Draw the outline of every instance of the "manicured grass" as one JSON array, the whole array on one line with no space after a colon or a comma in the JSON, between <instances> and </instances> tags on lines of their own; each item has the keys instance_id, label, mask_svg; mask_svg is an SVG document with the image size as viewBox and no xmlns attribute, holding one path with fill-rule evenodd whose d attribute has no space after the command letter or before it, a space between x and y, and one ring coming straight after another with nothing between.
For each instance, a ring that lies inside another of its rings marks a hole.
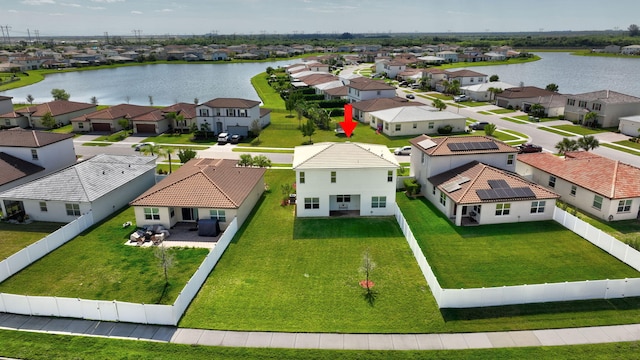
<instances>
[{"instance_id":1,"label":"manicured grass","mask_svg":"<svg viewBox=\"0 0 640 360\"><path fill-rule=\"evenodd\" d=\"M294 206L280 207L281 184L294 183L294 172L285 170L268 170L266 180L272 191L266 195L253 215L247 221L227 250L181 321L180 326L217 329L320 332L386 333L419 332L426 331L432 323L442 323L426 284L394 218L390 217L372 218L295 219ZM363 297L364 291L358 284L365 276L359 271L363 254L367 249L376 265L370 278L378 295L372 307Z\"/></svg>"},{"instance_id":2,"label":"manicured grass","mask_svg":"<svg viewBox=\"0 0 640 360\"><path fill-rule=\"evenodd\" d=\"M607 147L616 150L628 153L634 155L639 155L640 157L640 151L638 151L626 148L621 147L614 144L604 143L600 143L600 146Z\"/></svg>"},{"instance_id":3,"label":"manicured grass","mask_svg":"<svg viewBox=\"0 0 640 360\"><path fill-rule=\"evenodd\" d=\"M480 111L477 113L484 115L493 115L493 114L487 111Z\"/></svg>"},{"instance_id":4,"label":"manicured grass","mask_svg":"<svg viewBox=\"0 0 640 360\"><path fill-rule=\"evenodd\" d=\"M72 133L73 131L73 126L70 124L54 129L49 130L54 133Z\"/></svg>"},{"instance_id":5,"label":"manicured grass","mask_svg":"<svg viewBox=\"0 0 640 360\"><path fill-rule=\"evenodd\" d=\"M156 167L156 172L160 171L161 170L168 173L170 169L169 164L157 164ZM175 171L182 165L180 164L172 164L171 167L171 171Z\"/></svg>"},{"instance_id":6,"label":"manicured grass","mask_svg":"<svg viewBox=\"0 0 640 360\"><path fill-rule=\"evenodd\" d=\"M464 227L453 227L424 197L413 201L405 196L398 196L399 204L442 287L447 288L467 288L546 283L603 279L616 279L640 277L640 273L609 255L572 232L553 221L549 221Z\"/></svg>"},{"instance_id":7,"label":"manicured grass","mask_svg":"<svg viewBox=\"0 0 640 360\"><path fill-rule=\"evenodd\" d=\"M601 129L589 128L577 125L555 125L557 126L552 126L552 128L572 133L579 135L591 135L610 131L606 129Z\"/></svg>"},{"instance_id":8,"label":"manicured grass","mask_svg":"<svg viewBox=\"0 0 640 360\"><path fill-rule=\"evenodd\" d=\"M29 224L12 224L5 222L0 222L0 260L4 259L31 244L41 239L60 228L65 224L46 222L33 222Z\"/></svg>"},{"instance_id":9,"label":"manicured grass","mask_svg":"<svg viewBox=\"0 0 640 360\"><path fill-rule=\"evenodd\" d=\"M92 228L7 280L0 285L0 292L29 295L55 296L99 300L116 300L152 304L156 303L171 304L205 257L208 251L204 249L172 248L168 250L175 256L173 266L169 269L170 283L164 296L162 296L164 285L162 270L152 248L143 248L123 245L135 227L122 228L122 224L128 221L134 221L133 207L118 212L106 221Z\"/></svg>"},{"instance_id":10,"label":"manicured grass","mask_svg":"<svg viewBox=\"0 0 640 360\"><path fill-rule=\"evenodd\" d=\"M501 109L497 109L488 111L493 114L505 114L514 112L516 111L512 109L508 109L505 108Z\"/></svg>"},{"instance_id":11,"label":"manicured grass","mask_svg":"<svg viewBox=\"0 0 640 360\"><path fill-rule=\"evenodd\" d=\"M111 145L113 143L105 142L102 143L98 142L86 142L81 144L83 145L81 146L91 146L106 147Z\"/></svg>"},{"instance_id":12,"label":"manicured grass","mask_svg":"<svg viewBox=\"0 0 640 360\"><path fill-rule=\"evenodd\" d=\"M214 136L209 137L208 139L196 140L192 141L193 133L179 134L169 133L171 134L163 134L146 138L140 142L153 142L157 144L173 144L177 145L196 144L203 144L212 145L217 144L217 138Z\"/></svg>"},{"instance_id":13,"label":"manicured grass","mask_svg":"<svg viewBox=\"0 0 640 360\"><path fill-rule=\"evenodd\" d=\"M508 141L518 140L520 138L516 136L514 136L506 132L496 130L493 134L493 137L499 140L507 142Z\"/></svg>"},{"instance_id":14,"label":"manicured grass","mask_svg":"<svg viewBox=\"0 0 640 360\"><path fill-rule=\"evenodd\" d=\"M636 149L640 151L640 143L628 140L624 140L622 141L618 141L613 143L619 145Z\"/></svg>"},{"instance_id":15,"label":"manicured grass","mask_svg":"<svg viewBox=\"0 0 640 360\"><path fill-rule=\"evenodd\" d=\"M444 100L453 100L453 96L449 95L447 95L437 92L430 92L425 95L428 95L430 97L439 99ZM449 103L448 105L450 105Z\"/></svg>"},{"instance_id":16,"label":"manicured grass","mask_svg":"<svg viewBox=\"0 0 640 360\"><path fill-rule=\"evenodd\" d=\"M464 105L468 107L478 107L482 106L489 105L489 103L481 101L466 101L468 102L463 102L462 105Z\"/></svg>"},{"instance_id":17,"label":"manicured grass","mask_svg":"<svg viewBox=\"0 0 640 360\"><path fill-rule=\"evenodd\" d=\"M124 140L126 138L132 134L128 131L121 130L112 134L101 136L98 137L93 140L95 141L116 142Z\"/></svg>"},{"instance_id":18,"label":"manicured grass","mask_svg":"<svg viewBox=\"0 0 640 360\"><path fill-rule=\"evenodd\" d=\"M274 153L289 154L293 154L294 150L293 149L289 150L281 149L264 149L258 148L240 147L236 147L232 149L232 152L250 153L254 152L267 153Z\"/></svg>"},{"instance_id":19,"label":"manicured grass","mask_svg":"<svg viewBox=\"0 0 640 360\"><path fill-rule=\"evenodd\" d=\"M251 82L258 95L261 99L264 105L263 106L270 109L285 109L285 102L275 90L269 85L268 80L268 76L266 72L263 72L251 78Z\"/></svg>"},{"instance_id":20,"label":"manicured grass","mask_svg":"<svg viewBox=\"0 0 640 360\"><path fill-rule=\"evenodd\" d=\"M523 124L528 122L526 121L519 120L517 116L515 117L501 117L502 120L504 120L519 124Z\"/></svg>"},{"instance_id":21,"label":"manicured grass","mask_svg":"<svg viewBox=\"0 0 640 360\"><path fill-rule=\"evenodd\" d=\"M539 126L538 129L553 133L559 135L566 137L576 136L575 135L577 134L558 129L556 129L553 127L543 126Z\"/></svg>"},{"instance_id":22,"label":"manicured grass","mask_svg":"<svg viewBox=\"0 0 640 360\"><path fill-rule=\"evenodd\" d=\"M636 220L609 221L603 221L574 207L569 205L567 210L582 220L601 230L617 239L626 243L638 239L638 235L640 232L640 222Z\"/></svg>"}]
</instances>

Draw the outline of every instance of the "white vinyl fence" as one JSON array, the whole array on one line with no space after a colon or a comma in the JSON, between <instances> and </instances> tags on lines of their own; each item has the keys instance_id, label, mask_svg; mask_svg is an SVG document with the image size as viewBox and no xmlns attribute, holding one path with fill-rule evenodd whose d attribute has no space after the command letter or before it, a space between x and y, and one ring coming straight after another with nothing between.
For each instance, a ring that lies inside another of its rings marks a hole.
<instances>
[{"instance_id":1,"label":"white vinyl fence","mask_svg":"<svg viewBox=\"0 0 640 360\"><path fill-rule=\"evenodd\" d=\"M435 299L440 308L462 308L492 306L547 302L579 300L619 298L640 296L640 278L556 283L467 289L443 289L440 285L399 208L396 206L396 218L419 265ZM627 264L640 271L640 253L634 249L560 209L555 207L554 220Z\"/></svg>"},{"instance_id":2,"label":"white vinyl fence","mask_svg":"<svg viewBox=\"0 0 640 360\"><path fill-rule=\"evenodd\" d=\"M83 299L40 296L29 296L0 293L0 312L14 313L18 314L78 318L93 320L125 322L164 325L176 325L206 279L217 263L238 230L236 218L229 225L214 247L180 293L173 305L140 304L116 301L87 300ZM61 243L64 243L83 231L81 230L74 234L67 232L64 236L71 236ZM19 258L23 259L26 255L20 255Z\"/></svg>"}]
</instances>

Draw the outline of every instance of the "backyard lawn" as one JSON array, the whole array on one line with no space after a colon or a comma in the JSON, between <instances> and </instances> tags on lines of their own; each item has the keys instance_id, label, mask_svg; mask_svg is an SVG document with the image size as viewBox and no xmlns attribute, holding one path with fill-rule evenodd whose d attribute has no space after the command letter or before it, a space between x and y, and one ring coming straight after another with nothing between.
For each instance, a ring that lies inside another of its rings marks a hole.
<instances>
[{"instance_id":1,"label":"backyard lawn","mask_svg":"<svg viewBox=\"0 0 640 360\"><path fill-rule=\"evenodd\" d=\"M0 260L2 260L31 244L43 238L49 234L55 231L64 225L60 223L42 222L34 222L30 224L12 224L4 222L0 222Z\"/></svg>"},{"instance_id":2,"label":"backyard lawn","mask_svg":"<svg viewBox=\"0 0 640 360\"><path fill-rule=\"evenodd\" d=\"M27 295L55 296L99 300L114 300L152 304L158 303L171 304L208 253L207 249L168 249L174 256L173 266L169 270L169 287L163 297L164 280L161 268L152 248L142 248L124 245L134 227L123 228L121 224L134 219L133 208L128 208L118 212L106 221L88 230L22 271L0 284L0 292Z\"/></svg>"}]
</instances>

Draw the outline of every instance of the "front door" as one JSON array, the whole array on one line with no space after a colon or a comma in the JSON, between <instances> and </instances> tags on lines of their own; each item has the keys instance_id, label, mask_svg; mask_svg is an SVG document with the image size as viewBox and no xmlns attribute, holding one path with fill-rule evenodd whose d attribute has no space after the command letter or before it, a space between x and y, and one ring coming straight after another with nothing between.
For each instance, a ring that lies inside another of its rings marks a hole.
<instances>
[{"instance_id":1,"label":"front door","mask_svg":"<svg viewBox=\"0 0 640 360\"><path fill-rule=\"evenodd\" d=\"M198 209L196 208L182 208L182 220L185 221L196 221L198 217Z\"/></svg>"}]
</instances>

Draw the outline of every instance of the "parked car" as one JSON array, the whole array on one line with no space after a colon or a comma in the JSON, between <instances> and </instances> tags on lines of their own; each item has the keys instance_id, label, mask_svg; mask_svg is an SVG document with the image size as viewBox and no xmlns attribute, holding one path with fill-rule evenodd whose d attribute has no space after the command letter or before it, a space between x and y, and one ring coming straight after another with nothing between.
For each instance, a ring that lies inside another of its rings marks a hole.
<instances>
[{"instance_id":1,"label":"parked car","mask_svg":"<svg viewBox=\"0 0 640 360\"><path fill-rule=\"evenodd\" d=\"M403 82L399 82L399 86L403 87L407 87L408 86L408 82L406 81L401 81Z\"/></svg>"},{"instance_id":2,"label":"parked car","mask_svg":"<svg viewBox=\"0 0 640 360\"><path fill-rule=\"evenodd\" d=\"M134 150L137 151L141 151L143 147L153 147L155 144L152 142L142 142L144 143L140 143L136 145L135 144Z\"/></svg>"},{"instance_id":3,"label":"parked car","mask_svg":"<svg viewBox=\"0 0 640 360\"><path fill-rule=\"evenodd\" d=\"M409 99L415 99L415 96L412 94L406 94L406 98Z\"/></svg>"},{"instance_id":4,"label":"parked car","mask_svg":"<svg viewBox=\"0 0 640 360\"><path fill-rule=\"evenodd\" d=\"M420 83L414 83L409 86L413 89L418 89L422 86L421 85Z\"/></svg>"},{"instance_id":5,"label":"parked car","mask_svg":"<svg viewBox=\"0 0 640 360\"><path fill-rule=\"evenodd\" d=\"M411 151L411 146L403 146L405 147L397 148L394 151L395 156L396 155L410 155Z\"/></svg>"},{"instance_id":6,"label":"parked car","mask_svg":"<svg viewBox=\"0 0 640 360\"><path fill-rule=\"evenodd\" d=\"M469 127L470 129L477 130L484 130L485 126L489 124L488 122L473 122Z\"/></svg>"},{"instance_id":7,"label":"parked car","mask_svg":"<svg viewBox=\"0 0 640 360\"><path fill-rule=\"evenodd\" d=\"M217 141L219 145L225 145L228 141L229 143L229 134L227 133L220 133L218 136Z\"/></svg>"},{"instance_id":8,"label":"parked car","mask_svg":"<svg viewBox=\"0 0 640 360\"><path fill-rule=\"evenodd\" d=\"M243 138L243 136L238 134L232 134L230 138L230 143L234 144L238 144Z\"/></svg>"},{"instance_id":9,"label":"parked car","mask_svg":"<svg viewBox=\"0 0 640 360\"><path fill-rule=\"evenodd\" d=\"M457 95L459 96L454 96L454 101L457 102L463 102L468 101L471 99L466 95Z\"/></svg>"},{"instance_id":10,"label":"parked car","mask_svg":"<svg viewBox=\"0 0 640 360\"><path fill-rule=\"evenodd\" d=\"M517 148L519 151L519 153L533 153L542 152L543 148L541 146L529 143L528 143L517 146Z\"/></svg>"}]
</instances>

